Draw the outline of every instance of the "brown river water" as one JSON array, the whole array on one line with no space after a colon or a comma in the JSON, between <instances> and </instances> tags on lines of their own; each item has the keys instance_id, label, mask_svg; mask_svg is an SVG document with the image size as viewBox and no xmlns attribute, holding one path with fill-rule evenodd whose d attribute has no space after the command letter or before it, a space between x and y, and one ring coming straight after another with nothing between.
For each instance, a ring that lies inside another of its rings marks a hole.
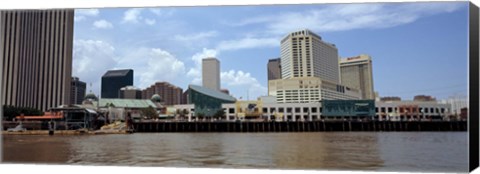
<instances>
[{"instance_id":1,"label":"brown river water","mask_svg":"<svg viewBox=\"0 0 480 174\"><path fill-rule=\"evenodd\" d=\"M97 165L183 167L234 168L306 169L321 170L351 170L441 172L468 172L467 132L317 132L315 133L139 133L123 135L94 135L66 136L56 135L52 136L28 135L3 135L3 163L69 164L74 165Z\"/></svg>"}]
</instances>

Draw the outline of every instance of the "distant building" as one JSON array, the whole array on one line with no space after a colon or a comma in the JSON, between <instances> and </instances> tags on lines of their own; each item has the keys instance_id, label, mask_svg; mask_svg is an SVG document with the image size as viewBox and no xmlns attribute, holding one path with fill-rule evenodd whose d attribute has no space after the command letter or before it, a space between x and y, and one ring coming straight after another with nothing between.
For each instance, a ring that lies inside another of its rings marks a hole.
<instances>
[{"instance_id":1,"label":"distant building","mask_svg":"<svg viewBox=\"0 0 480 174\"><path fill-rule=\"evenodd\" d=\"M122 87L119 92L119 98L122 99L142 99L142 91L140 89L136 88L133 86L125 86L127 87Z\"/></svg>"},{"instance_id":2,"label":"distant building","mask_svg":"<svg viewBox=\"0 0 480 174\"><path fill-rule=\"evenodd\" d=\"M380 97L380 101L401 101L401 98L400 97L392 96L388 96L386 97Z\"/></svg>"},{"instance_id":3,"label":"distant building","mask_svg":"<svg viewBox=\"0 0 480 174\"><path fill-rule=\"evenodd\" d=\"M221 89L220 91L224 93L229 95L229 90L227 89Z\"/></svg>"},{"instance_id":4,"label":"distant building","mask_svg":"<svg viewBox=\"0 0 480 174\"><path fill-rule=\"evenodd\" d=\"M119 98L119 92L120 88L127 86L132 86L133 84L133 73L134 73L132 69L124 69L122 70L110 70L105 73L102 77L101 86L101 98Z\"/></svg>"},{"instance_id":5,"label":"distant building","mask_svg":"<svg viewBox=\"0 0 480 174\"><path fill-rule=\"evenodd\" d=\"M71 82L71 89L70 100L70 104L82 104L83 101L86 94L86 83L81 81L80 81L78 77L72 77Z\"/></svg>"},{"instance_id":6,"label":"distant building","mask_svg":"<svg viewBox=\"0 0 480 174\"><path fill-rule=\"evenodd\" d=\"M418 95L414 96L414 101L436 101L436 98L432 97L433 96L421 95Z\"/></svg>"},{"instance_id":7,"label":"distant building","mask_svg":"<svg viewBox=\"0 0 480 174\"><path fill-rule=\"evenodd\" d=\"M74 9L59 10L0 10L0 68L1 74L0 79L1 83L0 88L0 103L20 107L28 107L46 111L51 108L70 103L71 86L73 37L74 19Z\"/></svg>"},{"instance_id":8,"label":"distant building","mask_svg":"<svg viewBox=\"0 0 480 174\"><path fill-rule=\"evenodd\" d=\"M184 91L182 95L182 99L181 104L188 104L189 103L188 100L188 91L186 91L188 90Z\"/></svg>"},{"instance_id":9,"label":"distant building","mask_svg":"<svg viewBox=\"0 0 480 174\"><path fill-rule=\"evenodd\" d=\"M318 35L309 30L305 29L305 30L296 31L289 34L281 40L281 78L286 79L296 77L316 77L339 84L340 82L338 50L335 45L326 42Z\"/></svg>"},{"instance_id":10,"label":"distant building","mask_svg":"<svg viewBox=\"0 0 480 174\"><path fill-rule=\"evenodd\" d=\"M268 80L273 80L280 79L282 78L281 73L281 59L279 58L275 58L277 59L270 59L268 62L267 66L268 76Z\"/></svg>"},{"instance_id":11,"label":"distant building","mask_svg":"<svg viewBox=\"0 0 480 174\"><path fill-rule=\"evenodd\" d=\"M449 96L448 98L441 101L441 103L448 104L450 104L452 113L453 114L456 116L458 116L460 115L463 108L468 108L468 97L464 95L452 95L454 96Z\"/></svg>"},{"instance_id":12,"label":"distant building","mask_svg":"<svg viewBox=\"0 0 480 174\"><path fill-rule=\"evenodd\" d=\"M169 105L182 104L183 93L183 89L167 82L158 82L154 84L147 88L142 91L142 98L145 99L150 99L154 94L158 94L163 99L162 103L165 105Z\"/></svg>"},{"instance_id":13,"label":"distant building","mask_svg":"<svg viewBox=\"0 0 480 174\"><path fill-rule=\"evenodd\" d=\"M214 58L206 58L202 60L202 76L203 86L210 89L218 91L220 91L220 63L218 59Z\"/></svg>"},{"instance_id":14,"label":"distant building","mask_svg":"<svg viewBox=\"0 0 480 174\"><path fill-rule=\"evenodd\" d=\"M340 64L341 84L358 89L362 92L362 99L371 99L371 100L375 99L374 86L373 80L372 65L372 61L369 55L362 54L358 56L341 59Z\"/></svg>"}]
</instances>

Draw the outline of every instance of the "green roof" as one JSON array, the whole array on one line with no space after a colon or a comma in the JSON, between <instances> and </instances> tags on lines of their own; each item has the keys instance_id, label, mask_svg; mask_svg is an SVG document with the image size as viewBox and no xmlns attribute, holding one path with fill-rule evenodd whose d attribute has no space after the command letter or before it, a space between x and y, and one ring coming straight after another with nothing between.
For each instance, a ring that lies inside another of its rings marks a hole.
<instances>
[{"instance_id":1,"label":"green roof","mask_svg":"<svg viewBox=\"0 0 480 174\"><path fill-rule=\"evenodd\" d=\"M156 108L156 106L151 100L145 99L99 99L99 107L104 107L108 104L111 103L116 107L135 108L146 108L149 106Z\"/></svg>"},{"instance_id":2,"label":"green roof","mask_svg":"<svg viewBox=\"0 0 480 174\"><path fill-rule=\"evenodd\" d=\"M219 91L214 90L200 86L196 85L189 85L189 88L196 91L206 95L209 96L219 99L227 101L231 101L233 102L237 100L233 97L229 95Z\"/></svg>"}]
</instances>

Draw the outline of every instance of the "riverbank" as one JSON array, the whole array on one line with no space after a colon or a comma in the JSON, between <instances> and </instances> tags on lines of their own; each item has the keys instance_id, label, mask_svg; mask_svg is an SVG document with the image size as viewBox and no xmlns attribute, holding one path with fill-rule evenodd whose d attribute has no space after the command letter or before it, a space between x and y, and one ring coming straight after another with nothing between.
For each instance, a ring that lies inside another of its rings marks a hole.
<instances>
[{"instance_id":1,"label":"riverbank","mask_svg":"<svg viewBox=\"0 0 480 174\"><path fill-rule=\"evenodd\" d=\"M88 135L107 134L127 134L132 133L131 131L123 130L107 130L109 131L103 130L92 131L76 130L56 130L55 132L54 130L54 135ZM49 131L47 130L28 130L24 131L12 132L6 131L2 131L2 135L49 135Z\"/></svg>"}]
</instances>

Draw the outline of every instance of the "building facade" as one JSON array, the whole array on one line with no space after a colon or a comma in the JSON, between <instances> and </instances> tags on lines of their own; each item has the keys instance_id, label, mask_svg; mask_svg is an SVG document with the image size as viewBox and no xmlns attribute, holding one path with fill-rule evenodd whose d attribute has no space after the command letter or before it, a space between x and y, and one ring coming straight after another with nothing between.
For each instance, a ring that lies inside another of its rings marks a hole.
<instances>
[{"instance_id":1,"label":"building facade","mask_svg":"<svg viewBox=\"0 0 480 174\"><path fill-rule=\"evenodd\" d=\"M357 114L348 116L330 115L324 115L325 112L322 103L278 103L262 102L261 104L257 101L241 101L244 103L256 104L254 108L258 108L257 110L253 110L254 113L259 113L258 118L269 121L273 120L278 121L306 121L355 119L366 118L383 121L383 120L398 121L417 121L448 120L448 115L450 115L449 104L444 104L433 102L415 102L411 101L389 102L378 102L368 101L368 114ZM239 106L237 102L231 103L222 103L221 108L225 110L225 117L223 119L228 121L243 120L247 118L245 115L245 110L252 107ZM175 108L189 111L189 120L199 120L195 113L197 110L192 103L185 105L174 105ZM372 104L374 107L374 112L375 116L371 118L372 110Z\"/></svg>"},{"instance_id":2,"label":"building facade","mask_svg":"<svg viewBox=\"0 0 480 174\"><path fill-rule=\"evenodd\" d=\"M268 80L271 80L282 79L281 68L281 59L279 58L275 58L277 59L269 59L267 66L268 76Z\"/></svg>"},{"instance_id":3,"label":"building facade","mask_svg":"<svg viewBox=\"0 0 480 174\"><path fill-rule=\"evenodd\" d=\"M119 91L119 98L122 99L142 99L142 91L139 89L133 86L125 86L127 87L122 87Z\"/></svg>"},{"instance_id":4,"label":"building facade","mask_svg":"<svg viewBox=\"0 0 480 174\"><path fill-rule=\"evenodd\" d=\"M372 63L371 56L363 54L358 56L354 57L345 58L340 60L340 64L341 84L358 89L362 92L362 99L368 99L372 100L375 99L374 86L373 82Z\"/></svg>"},{"instance_id":5,"label":"building facade","mask_svg":"<svg viewBox=\"0 0 480 174\"><path fill-rule=\"evenodd\" d=\"M44 111L57 106L70 103L72 64L73 30L74 20L74 9L69 10L24 10L0 11L0 81L2 81L0 88L1 93L1 104L22 107L29 107L38 109Z\"/></svg>"},{"instance_id":6,"label":"building facade","mask_svg":"<svg viewBox=\"0 0 480 174\"><path fill-rule=\"evenodd\" d=\"M277 102L280 103L303 103L318 102L321 100L330 100L341 99L345 100L352 99L361 99L361 93L359 90L340 85L329 81L323 80L317 77L300 77L298 78L282 79L274 80L270 80L268 86L268 91L270 96L276 96Z\"/></svg>"},{"instance_id":7,"label":"building facade","mask_svg":"<svg viewBox=\"0 0 480 174\"><path fill-rule=\"evenodd\" d=\"M220 91L220 63L218 59L214 58L206 58L202 60L202 83L204 87L214 90Z\"/></svg>"},{"instance_id":8,"label":"building facade","mask_svg":"<svg viewBox=\"0 0 480 174\"><path fill-rule=\"evenodd\" d=\"M145 99L149 99L155 94L159 94L162 99L162 103L165 105L171 105L182 104L182 102L185 102L183 98L183 89L167 82L158 82L154 84L147 88L142 91L142 98Z\"/></svg>"},{"instance_id":9,"label":"building facade","mask_svg":"<svg viewBox=\"0 0 480 174\"><path fill-rule=\"evenodd\" d=\"M195 115L196 116L210 117L216 114L220 110L222 109L222 104L227 103L233 103L237 100L235 98L219 91L208 88L195 85L189 85L188 92L188 99L190 103L194 105Z\"/></svg>"},{"instance_id":10,"label":"building facade","mask_svg":"<svg viewBox=\"0 0 480 174\"><path fill-rule=\"evenodd\" d=\"M281 78L286 79L296 77L316 77L336 83L340 83L339 68L339 60L338 51L335 45L323 41L320 36L317 35L309 30L305 29L306 30L297 31L289 34L281 40Z\"/></svg>"},{"instance_id":11,"label":"building facade","mask_svg":"<svg viewBox=\"0 0 480 174\"><path fill-rule=\"evenodd\" d=\"M80 81L78 77L72 77L71 82L71 86L70 103L68 104L82 104L83 101L86 94L86 83L82 81Z\"/></svg>"},{"instance_id":12,"label":"building facade","mask_svg":"<svg viewBox=\"0 0 480 174\"><path fill-rule=\"evenodd\" d=\"M133 84L133 73L134 73L132 69L124 69L122 70L110 70L105 73L102 77L101 84L101 98L119 98L119 90L123 87L128 86L132 86Z\"/></svg>"}]
</instances>

